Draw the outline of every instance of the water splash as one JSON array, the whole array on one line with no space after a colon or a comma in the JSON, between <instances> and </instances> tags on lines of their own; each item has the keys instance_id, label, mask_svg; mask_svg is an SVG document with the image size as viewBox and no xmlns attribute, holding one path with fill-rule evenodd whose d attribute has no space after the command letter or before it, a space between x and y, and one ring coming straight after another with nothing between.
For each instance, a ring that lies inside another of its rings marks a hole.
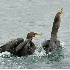
<instances>
[{"instance_id":1,"label":"water splash","mask_svg":"<svg viewBox=\"0 0 70 70\"><path fill-rule=\"evenodd\" d=\"M43 56L47 56L50 55L48 56L53 55L51 56L52 58L54 54L55 58L57 54L58 55L61 50L62 52L61 48L57 49L52 52L48 52L50 53L46 55L45 51L41 45L39 46L37 46L37 48L34 53L34 54L30 56L36 56L40 58ZM11 57L13 55L9 52L5 51L5 52L0 53L0 57L7 58ZM61 42L61 46L64 47L65 43L63 42ZM56 54L56 55L55 56L55 54Z\"/></svg>"},{"instance_id":2,"label":"water splash","mask_svg":"<svg viewBox=\"0 0 70 70\"><path fill-rule=\"evenodd\" d=\"M60 42L60 44L62 47L57 48L53 50L49 55L48 53L48 59L52 61L56 61L60 60L64 58L64 47L65 43L64 42Z\"/></svg>"},{"instance_id":3,"label":"water splash","mask_svg":"<svg viewBox=\"0 0 70 70\"><path fill-rule=\"evenodd\" d=\"M6 51L1 53L0 52L0 57L7 58L9 58L11 55L11 53Z\"/></svg>"},{"instance_id":4,"label":"water splash","mask_svg":"<svg viewBox=\"0 0 70 70\"><path fill-rule=\"evenodd\" d=\"M41 56L45 56L46 54L44 50L41 45L36 47L39 47L36 49L34 54L39 57Z\"/></svg>"},{"instance_id":5,"label":"water splash","mask_svg":"<svg viewBox=\"0 0 70 70\"><path fill-rule=\"evenodd\" d=\"M61 40L60 44L63 48L65 46L65 42L62 42Z\"/></svg>"}]
</instances>

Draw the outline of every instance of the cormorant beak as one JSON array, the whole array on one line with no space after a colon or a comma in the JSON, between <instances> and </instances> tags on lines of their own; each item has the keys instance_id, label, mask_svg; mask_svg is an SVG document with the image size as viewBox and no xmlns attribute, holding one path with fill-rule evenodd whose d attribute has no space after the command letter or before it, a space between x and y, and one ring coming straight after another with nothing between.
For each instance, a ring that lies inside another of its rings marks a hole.
<instances>
[{"instance_id":1,"label":"cormorant beak","mask_svg":"<svg viewBox=\"0 0 70 70\"><path fill-rule=\"evenodd\" d=\"M60 17L62 14L63 7L60 12Z\"/></svg>"},{"instance_id":2,"label":"cormorant beak","mask_svg":"<svg viewBox=\"0 0 70 70\"><path fill-rule=\"evenodd\" d=\"M33 36L33 37L40 36L43 34L39 34L35 33Z\"/></svg>"}]
</instances>

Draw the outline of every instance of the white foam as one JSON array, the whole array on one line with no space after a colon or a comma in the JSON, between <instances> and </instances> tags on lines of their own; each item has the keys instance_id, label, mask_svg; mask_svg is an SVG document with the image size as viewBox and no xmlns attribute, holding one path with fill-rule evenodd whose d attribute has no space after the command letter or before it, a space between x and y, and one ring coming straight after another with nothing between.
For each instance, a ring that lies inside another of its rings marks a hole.
<instances>
[{"instance_id":1,"label":"white foam","mask_svg":"<svg viewBox=\"0 0 70 70\"><path fill-rule=\"evenodd\" d=\"M65 44L65 42L60 42L60 44L63 48Z\"/></svg>"},{"instance_id":2,"label":"white foam","mask_svg":"<svg viewBox=\"0 0 70 70\"><path fill-rule=\"evenodd\" d=\"M47 54L45 52L42 48L41 52L38 52L36 49L34 54L37 56L43 56Z\"/></svg>"},{"instance_id":3,"label":"white foam","mask_svg":"<svg viewBox=\"0 0 70 70\"><path fill-rule=\"evenodd\" d=\"M0 56L5 57L10 57L11 53L6 51L1 53L0 52Z\"/></svg>"}]
</instances>

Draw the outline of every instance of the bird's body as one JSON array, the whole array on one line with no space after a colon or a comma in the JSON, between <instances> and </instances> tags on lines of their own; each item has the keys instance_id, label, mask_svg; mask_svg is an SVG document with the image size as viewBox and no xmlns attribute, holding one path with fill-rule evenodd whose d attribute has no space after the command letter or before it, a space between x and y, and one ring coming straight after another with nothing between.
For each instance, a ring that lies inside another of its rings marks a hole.
<instances>
[{"instance_id":1,"label":"bird's body","mask_svg":"<svg viewBox=\"0 0 70 70\"><path fill-rule=\"evenodd\" d=\"M44 51L45 49L46 54L48 54L48 53L53 51L53 50L58 48L62 48L60 44L60 41L58 40L55 41L47 40L42 43L42 44Z\"/></svg>"},{"instance_id":2,"label":"bird's body","mask_svg":"<svg viewBox=\"0 0 70 70\"><path fill-rule=\"evenodd\" d=\"M43 48L46 52L46 54L47 54L55 49L59 47L61 47L60 42L57 38L58 28L59 30L61 20L62 8L61 11L57 13L54 19L53 25L52 29L51 36L50 40L46 40L46 41L42 43Z\"/></svg>"},{"instance_id":3,"label":"bird's body","mask_svg":"<svg viewBox=\"0 0 70 70\"><path fill-rule=\"evenodd\" d=\"M22 56L29 55L33 54L36 48L35 44L33 43L31 39L29 41L29 39L19 44L16 48L16 55L18 56Z\"/></svg>"},{"instance_id":4,"label":"bird's body","mask_svg":"<svg viewBox=\"0 0 70 70\"><path fill-rule=\"evenodd\" d=\"M0 52L4 52L7 51L14 55L18 56L22 56L29 55L33 54L36 48L35 44L32 42L33 37L41 35L33 32L30 32L29 34L28 32L25 42L23 38L18 38L11 41L10 41L2 46L0 48Z\"/></svg>"},{"instance_id":5,"label":"bird's body","mask_svg":"<svg viewBox=\"0 0 70 70\"><path fill-rule=\"evenodd\" d=\"M7 43L0 47L0 52L4 52L7 51L13 54L16 52L14 52L16 47L22 42L25 40L22 38L16 38L18 39L14 39L8 42Z\"/></svg>"},{"instance_id":6,"label":"bird's body","mask_svg":"<svg viewBox=\"0 0 70 70\"><path fill-rule=\"evenodd\" d=\"M16 48L16 55L19 56L32 55L34 52L36 48L35 44L32 42L33 37L38 36L42 35L41 34L33 33L35 32L32 32L28 33L25 41L19 44Z\"/></svg>"}]
</instances>

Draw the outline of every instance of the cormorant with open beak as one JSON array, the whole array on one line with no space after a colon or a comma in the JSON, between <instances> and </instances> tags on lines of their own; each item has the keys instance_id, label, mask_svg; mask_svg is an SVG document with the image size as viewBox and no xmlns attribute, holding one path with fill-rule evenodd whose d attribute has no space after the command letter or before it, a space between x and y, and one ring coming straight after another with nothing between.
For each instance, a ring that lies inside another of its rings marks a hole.
<instances>
[{"instance_id":1,"label":"cormorant with open beak","mask_svg":"<svg viewBox=\"0 0 70 70\"><path fill-rule=\"evenodd\" d=\"M60 12L57 13L54 19L53 25L52 29L51 36L50 40L46 40L46 41L42 43L43 48L46 52L46 54L47 54L53 50L53 49L57 49L55 48L61 47L60 42L57 38L58 28L59 30L60 25L62 12L63 8L62 8Z\"/></svg>"}]
</instances>

